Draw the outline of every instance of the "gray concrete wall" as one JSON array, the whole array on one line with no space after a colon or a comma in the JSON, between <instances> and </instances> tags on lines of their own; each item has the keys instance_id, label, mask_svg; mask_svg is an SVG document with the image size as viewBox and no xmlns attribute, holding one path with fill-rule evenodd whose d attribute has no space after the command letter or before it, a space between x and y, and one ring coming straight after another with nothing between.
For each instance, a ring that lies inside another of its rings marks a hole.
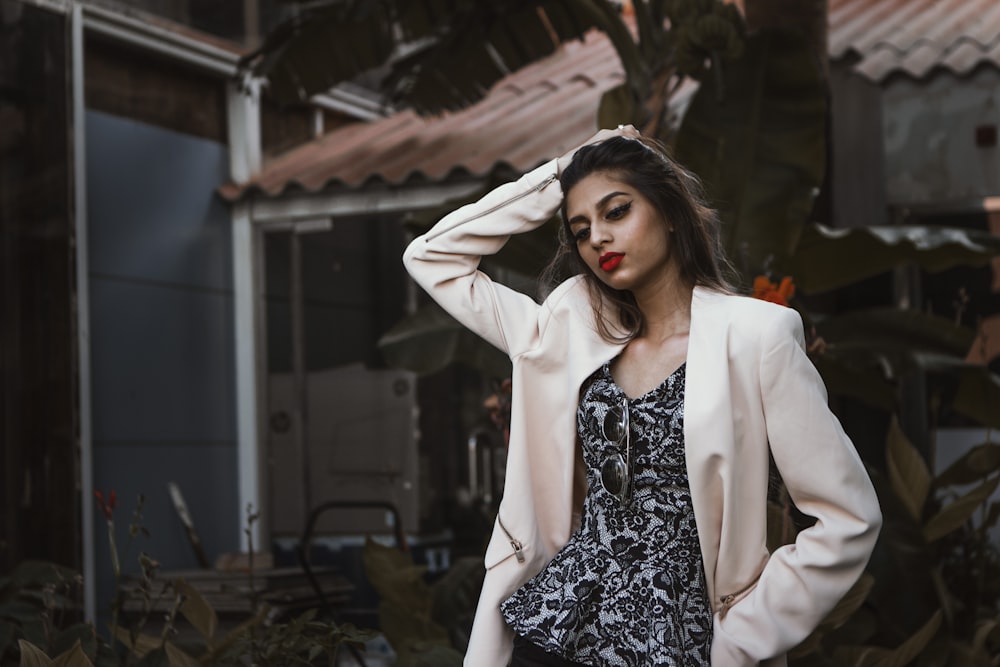
<instances>
[{"instance_id":1,"label":"gray concrete wall","mask_svg":"<svg viewBox=\"0 0 1000 667\"><path fill-rule=\"evenodd\" d=\"M146 551L169 569L195 567L197 563L167 494L168 481L180 484L209 557L238 549L235 408L230 231L228 212L213 191L227 176L227 151L224 145L94 111L87 111L87 173L93 385L94 488L106 492L114 488L121 503L116 514L118 545L127 542L127 527L138 493L146 496L144 522L151 537L138 539L122 566L135 573L137 552ZM113 588L105 522L97 516L98 612L104 614Z\"/></svg>"},{"instance_id":2,"label":"gray concrete wall","mask_svg":"<svg viewBox=\"0 0 1000 667\"><path fill-rule=\"evenodd\" d=\"M949 72L939 72L919 82L899 75L883 84L883 120L887 191L890 204L915 204L970 200L1000 193L1000 147L977 148L975 138L976 127L982 125L1000 126L1000 73L992 68L980 68L969 76L960 78Z\"/></svg>"}]
</instances>

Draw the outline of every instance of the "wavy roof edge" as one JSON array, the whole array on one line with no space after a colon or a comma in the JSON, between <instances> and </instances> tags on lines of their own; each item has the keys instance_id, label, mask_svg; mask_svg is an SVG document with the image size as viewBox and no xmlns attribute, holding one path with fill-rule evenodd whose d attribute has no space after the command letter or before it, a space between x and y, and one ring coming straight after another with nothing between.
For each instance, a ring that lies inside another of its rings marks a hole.
<instances>
[{"instance_id":1,"label":"wavy roof edge","mask_svg":"<svg viewBox=\"0 0 1000 667\"><path fill-rule=\"evenodd\" d=\"M938 72L949 72L958 76L966 76L979 67L992 67L1000 69L1000 3L995 0L829 0L829 56L834 63L853 59L852 71L874 83L880 84L896 74L920 81Z\"/></svg>"},{"instance_id":2,"label":"wavy roof edge","mask_svg":"<svg viewBox=\"0 0 1000 667\"><path fill-rule=\"evenodd\" d=\"M461 165L456 165L441 177L430 176L419 170L411 171L404 179L388 180L378 173L371 174L360 182L352 183L336 177L332 177L317 187L311 187L293 179L276 188L267 189L252 181L243 187L235 183L228 183L218 188L218 194L228 201L237 201L241 198L257 194L272 198L277 198L293 194L314 194L327 193L335 191L354 192L360 189L368 190L380 186L391 188L426 185L449 180L486 180L497 177L509 177L522 172L506 160L499 160L489 168L480 172L473 172ZM534 167L544 164L543 160Z\"/></svg>"}]
</instances>

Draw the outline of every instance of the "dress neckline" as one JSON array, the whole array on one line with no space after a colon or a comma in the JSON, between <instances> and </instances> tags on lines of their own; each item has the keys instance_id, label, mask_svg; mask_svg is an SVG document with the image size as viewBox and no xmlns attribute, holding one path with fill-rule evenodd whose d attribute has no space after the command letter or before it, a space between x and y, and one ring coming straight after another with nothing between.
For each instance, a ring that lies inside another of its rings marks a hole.
<instances>
[{"instance_id":1,"label":"dress neckline","mask_svg":"<svg viewBox=\"0 0 1000 667\"><path fill-rule=\"evenodd\" d=\"M610 367L613 360L610 360L604 363L604 372L609 382L615 389L619 393L626 398L629 403L637 403L645 401L652 395L659 392L677 375L685 369L687 361L685 360L658 384L647 392L635 397L630 396L618 385L611 372Z\"/></svg>"}]
</instances>

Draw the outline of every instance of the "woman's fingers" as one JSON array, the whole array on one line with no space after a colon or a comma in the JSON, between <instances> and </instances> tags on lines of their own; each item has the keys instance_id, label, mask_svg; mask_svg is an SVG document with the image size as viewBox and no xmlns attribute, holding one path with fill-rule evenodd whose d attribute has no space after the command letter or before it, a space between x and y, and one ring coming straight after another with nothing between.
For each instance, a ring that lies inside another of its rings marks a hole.
<instances>
[{"instance_id":1,"label":"woman's fingers","mask_svg":"<svg viewBox=\"0 0 1000 667\"><path fill-rule=\"evenodd\" d=\"M627 125L624 124L612 129L602 129L579 146L566 153L558 161L558 171L560 175L565 168L571 161L573 156L578 149L584 146L599 142L610 138L618 136L630 138L637 138L641 136L639 131L631 124Z\"/></svg>"}]
</instances>

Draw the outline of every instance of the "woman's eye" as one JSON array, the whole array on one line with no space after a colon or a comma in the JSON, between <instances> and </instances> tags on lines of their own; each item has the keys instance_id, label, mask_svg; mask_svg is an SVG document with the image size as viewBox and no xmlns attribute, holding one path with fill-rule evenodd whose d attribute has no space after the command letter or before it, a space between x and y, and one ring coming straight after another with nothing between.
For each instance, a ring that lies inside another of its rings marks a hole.
<instances>
[{"instance_id":1,"label":"woman's eye","mask_svg":"<svg viewBox=\"0 0 1000 667\"><path fill-rule=\"evenodd\" d=\"M581 227L573 233L573 238L578 242L588 240L590 232L590 227Z\"/></svg>"},{"instance_id":2,"label":"woman's eye","mask_svg":"<svg viewBox=\"0 0 1000 667\"><path fill-rule=\"evenodd\" d=\"M611 209L606 215L607 219L616 220L624 216L629 210L631 206L631 201Z\"/></svg>"}]
</instances>

